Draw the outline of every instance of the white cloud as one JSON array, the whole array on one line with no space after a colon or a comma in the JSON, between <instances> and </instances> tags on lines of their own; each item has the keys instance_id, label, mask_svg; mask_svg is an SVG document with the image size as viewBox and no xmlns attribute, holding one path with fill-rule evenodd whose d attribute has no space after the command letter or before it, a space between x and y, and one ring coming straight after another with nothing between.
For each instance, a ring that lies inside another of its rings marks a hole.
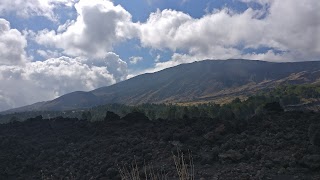
<instances>
[{"instance_id":1,"label":"white cloud","mask_svg":"<svg viewBox=\"0 0 320 180\"><path fill-rule=\"evenodd\" d=\"M67 57L53 58L43 61L29 62L24 67L20 66L8 66L4 65L0 66L0 79L1 83L0 92L0 99L3 101L0 104L0 110L21 106L40 101L52 99L67 93L78 90L87 91L100 87L113 84L126 78L127 74L126 63L113 53L109 53L106 59L93 61L83 58L71 58Z\"/></svg>"},{"instance_id":2,"label":"white cloud","mask_svg":"<svg viewBox=\"0 0 320 180\"><path fill-rule=\"evenodd\" d=\"M34 38L39 44L62 49L64 54L71 56L83 56L98 59L104 58L112 49L114 45L126 39L139 38L142 46L159 50L170 50L174 53L170 63L156 62L155 67L167 67L163 64L177 64L191 62L197 60L210 59L246 58L276 61L315 60L320 56L320 28L319 17L319 1L313 0L300 1L296 0L284 0L280 1L268 0L239 0L246 3L259 3L264 7L257 10L250 8L243 12L238 12L225 8L208 13L200 18L194 18L183 12L169 9L159 10L151 14L146 22L132 23L131 14L119 5L115 6L112 2L105 0L81 1L75 5L78 15L77 20L69 20L55 31L42 30ZM247 53L245 49L260 49L262 46L269 49L265 52ZM140 60L136 58L131 60L132 64Z\"/></svg>"},{"instance_id":3,"label":"white cloud","mask_svg":"<svg viewBox=\"0 0 320 180\"><path fill-rule=\"evenodd\" d=\"M49 59L43 62L39 61L28 64L24 70L24 76L26 80L32 81L41 87L46 88L52 88L51 92L53 92L57 96L76 90L90 90L102 86L109 84L112 84L116 82L113 76L108 72L107 68L103 67L95 66L90 66L81 62L81 59L77 58L59 57L61 58L57 58Z\"/></svg>"},{"instance_id":4,"label":"white cloud","mask_svg":"<svg viewBox=\"0 0 320 180\"><path fill-rule=\"evenodd\" d=\"M10 13L14 13L21 17L27 18L31 16L42 16L46 17L51 20L55 20L56 18L54 14L54 9L59 7L62 6L66 6L71 7L78 0L26 0L28 1L22 0L1 0L0 3L0 15L8 14Z\"/></svg>"},{"instance_id":5,"label":"white cloud","mask_svg":"<svg viewBox=\"0 0 320 180\"><path fill-rule=\"evenodd\" d=\"M160 62L161 56L159 53L156 57L155 62Z\"/></svg>"},{"instance_id":6,"label":"white cloud","mask_svg":"<svg viewBox=\"0 0 320 180\"><path fill-rule=\"evenodd\" d=\"M158 49L170 48L172 51L181 50L187 50L190 52L199 51L204 52L208 51L212 47L233 47L239 45L240 43L248 45L248 46L252 44L260 41L261 37L255 32L259 31L263 31L264 24L258 20L253 18L259 12L249 9L241 14L235 14L227 9L222 10L205 16L199 19L195 19L188 15L174 10L163 10L162 12L158 11L155 13L151 14L147 22L141 25L141 41L143 46Z\"/></svg>"},{"instance_id":7,"label":"white cloud","mask_svg":"<svg viewBox=\"0 0 320 180\"><path fill-rule=\"evenodd\" d=\"M62 56L58 50L40 49L36 52L47 60L41 61L29 61L24 49L27 45L26 36L33 36L32 32L26 30L23 35L18 30L10 28L10 23L4 19L0 19L0 80L1 84L0 89L0 110L2 110L29 104L40 101L52 99L67 93L79 90L86 91L95 89L99 87L110 85L126 79L128 74L127 65L117 54L110 52L106 52L103 58L71 57Z\"/></svg>"},{"instance_id":8,"label":"white cloud","mask_svg":"<svg viewBox=\"0 0 320 180\"><path fill-rule=\"evenodd\" d=\"M133 56L128 59L130 59L130 63L132 64L136 64L144 59L142 58L144 57L135 56Z\"/></svg>"},{"instance_id":9,"label":"white cloud","mask_svg":"<svg viewBox=\"0 0 320 180\"><path fill-rule=\"evenodd\" d=\"M113 75L114 78L116 82L122 81L126 79L127 79L128 70L127 69L127 63L121 59L120 58L118 55L112 52L107 52L104 58L88 59L90 58L82 58L82 63L87 64L91 66L103 67L107 68L108 72Z\"/></svg>"},{"instance_id":10,"label":"white cloud","mask_svg":"<svg viewBox=\"0 0 320 180\"><path fill-rule=\"evenodd\" d=\"M314 0L307 0L303 1L293 0L283 0L281 1L271 1L272 3L270 9L269 15L266 19L267 27L267 31L268 33L264 35L269 39L269 44L277 48L287 50L292 54L292 58L299 60L319 60L320 52L320 10L319 12L320 5L320 1Z\"/></svg>"},{"instance_id":11,"label":"white cloud","mask_svg":"<svg viewBox=\"0 0 320 180\"><path fill-rule=\"evenodd\" d=\"M27 45L27 42L25 38L18 30L10 28L10 24L7 20L3 19L0 18L0 65L10 65L21 64L25 63L26 59L26 54L25 49Z\"/></svg>"},{"instance_id":12,"label":"white cloud","mask_svg":"<svg viewBox=\"0 0 320 180\"><path fill-rule=\"evenodd\" d=\"M179 11L169 10L166 9L162 11L158 10L150 15L146 23L142 23L140 26L140 36L141 42L144 47L149 46L156 49L160 49L169 48L174 51L178 48L176 44L175 41L176 36L180 36L183 34L177 34L177 33L182 25L192 20L192 17Z\"/></svg>"},{"instance_id":13,"label":"white cloud","mask_svg":"<svg viewBox=\"0 0 320 180\"><path fill-rule=\"evenodd\" d=\"M170 62L162 62L156 63L154 69L160 69L183 63L206 59L216 59L245 58L275 61L292 61L319 60L320 54L320 1L316 0L283 0L279 1L269 0L260 0L253 2L262 4L263 8L259 10L254 10L250 8L243 12L238 13L226 8L220 10L216 10L197 19L192 17L185 13L166 9L152 13L147 21L140 24L140 37L142 46L160 50L169 49L174 52ZM246 53L245 49L258 49L264 47L270 49L265 52ZM250 4L253 0L241 0Z\"/></svg>"},{"instance_id":14,"label":"white cloud","mask_svg":"<svg viewBox=\"0 0 320 180\"><path fill-rule=\"evenodd\" d=\"M61 57L62 56L61 53L56 50L45 50L39 49L38 51L37 49L37 54L38 54L44 58L46 59L53 58Z\"/></svg>"},{"instance_id":15,"label":"white cloud","mask_svg":"<svg viewBox=\"0 0 320 180\"><path fill-rule=\"evenodd\" d=\"M35 40L40 44L63 49L65 54L72 56L83 56L97 58L104 58L108 52L112 50L114 45L123 40L131 37L128 35L137 30L131 20L131 14L127 12L124 8L119 5L115 6L112 2L105 0L93 0L89 1L83 0L75 5L78 15L77 19L73 21L67 21L66 24L60 26L57 31L51 30L44 30L37 33Z\"/></svg>"},{"instance_id":16,"label":"white cloud","mask_svg":"<svg viewBox=\"0 0 320 180\"><path fill-rule=\"evenodd\" d=\"M58 26L57 32L60 33L62 33L67 30L67 28L75 23L75 20L68 20L63 24Z\"/></svg>"}]
</instances>

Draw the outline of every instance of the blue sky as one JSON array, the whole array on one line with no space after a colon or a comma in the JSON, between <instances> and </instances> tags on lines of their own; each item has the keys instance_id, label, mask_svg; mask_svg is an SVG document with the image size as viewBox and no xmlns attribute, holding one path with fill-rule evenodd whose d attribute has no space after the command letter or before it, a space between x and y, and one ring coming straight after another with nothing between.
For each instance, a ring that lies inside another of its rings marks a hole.
<instances>
[{"instance_id":1,"label":"blue sky","mask_svg":"<svg viewBox=\"0 0 320 180\"><path fill-rule=\"evenodd\" d=\"M320 11L320 2L316 0L283 0L279 1L271 0L128 0L32 0L25 1L19 0L1 0L0 5L0 84L0 110L8 109L41 101L53 99L66 93L79 90L86 91L116 83L146 72L154 72L180 64L207 59L228 59L235 58L254 59L278 62L289 61L308 61L320 59Z\"/></svg>"}]
</instances>

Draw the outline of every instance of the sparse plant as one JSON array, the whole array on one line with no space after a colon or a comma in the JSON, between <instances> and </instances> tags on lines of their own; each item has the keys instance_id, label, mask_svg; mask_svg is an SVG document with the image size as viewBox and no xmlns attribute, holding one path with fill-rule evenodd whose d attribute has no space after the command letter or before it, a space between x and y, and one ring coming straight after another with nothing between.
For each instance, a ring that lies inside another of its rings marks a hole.
<instances>
[{"instance_id":1,"label":"sparse plant","mask_svg":"<svg viewBox=\"0 0 320 180\"><path fill-rule=\"evenodd\" d=\"M130 166L123 165L121 166L118 165L118 169L122 180L143 180L141 179L150 180L166 180L168 179L167 174L162 168L159 172L159 170L155 169L153 165L152 164L146 165L145 164L143 168L144 178L141 178L142 171L138 166L136 160L134 160ZM195 178L194 174L195 174L193 159L190 151L189 150L188 160L186 160L184 153L179 149L177 150L177 154L176 156L173 152L172 154L175 166L179 179L180 180L194 180Z\"/></svg>"},{"instance_id":2,"label":"sparse plant","mask_svg":"<svg viewBox=\"0 0 320 180\"><path fill-rule=\"evenodd\" d=\"M135 159L130 166L123 165L121 166L118 165L118 169L122 180L143 180L141 179L150 180L167 180L167 175L162 168L159 172L157 172L152 164L146 165L143 166L143 170L144 178L141 178L141 171L137 164L136 159Z\"/></svg>"},{"instance_id":3,"label":"sparse plant","mask_svg":"<svg viewBox=\"0 0 320 180\"><path fill-rule=\"evenodd\" d=\"M179 179L180 180L194 180L194 165L192 156L189 150L189 162L186 161L184 154L179 148L177 151L177 155L174 155L173 153L173 157L177 173L178 173Z\"/></svg>"},{"instance_id":4,"label":"sparse plant","mask_svg":"<svg viewBox=\"0 0 320 180\"><path fill-rule=\"evenodd\" d=\"M41 172L41 179L44 180L53 180L58 179L53 177L55 176L49 175L47 175L41 170L40 174ZM63 178L66 180L76 180L76 177L71 173L66 177Z\"/></svg>"}]
</instances>

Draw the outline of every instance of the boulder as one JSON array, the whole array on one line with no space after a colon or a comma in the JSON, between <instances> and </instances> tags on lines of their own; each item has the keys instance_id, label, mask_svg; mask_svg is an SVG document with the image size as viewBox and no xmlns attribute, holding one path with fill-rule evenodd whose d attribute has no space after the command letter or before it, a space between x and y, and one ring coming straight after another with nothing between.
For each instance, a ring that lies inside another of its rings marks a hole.
<instances>
[{"instance_id":1,"label":"boulder","mask_svg":"<svg viewBox=\"0 0 320 180\"><path fill-rule=\"evenodd\" d=\"M239 152L232 149L230 150L229 150L223 153L221 153L218 155L220 160L224 161L227 160L232 160L233 162L237 162L243 158L244 156Z\"/></svg>"}]
</instances>

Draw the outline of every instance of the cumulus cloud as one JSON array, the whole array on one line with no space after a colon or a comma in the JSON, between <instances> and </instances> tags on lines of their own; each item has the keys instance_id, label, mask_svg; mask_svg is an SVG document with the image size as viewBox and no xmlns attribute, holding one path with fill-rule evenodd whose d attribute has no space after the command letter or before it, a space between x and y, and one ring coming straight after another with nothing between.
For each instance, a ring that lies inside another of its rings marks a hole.
<instances>
[{"instance_id":1,"label":"cumulus cloud","mask_svg":"<svg viewBox=\"0 0 320 180\"><path fill-rule=\"evenodd\" d=\"M271 1L270 13L266 20L268 30L266 35L270 42L270 47L274 41L274 47L289 51L293 55L301 60L314 59L318 59L320 54L320 10L319 12L320 5L320 1L314 0L307 0L302 2L297 0L293 1L287 0L282 1Z\"/></svg>"},{"instance_id":2,"label":"cumulus cloud","mask_svg":"<svg viewBox=\"0 0 320 180\"><path fill-rule=\"evenodd\" d=\"M287 61L316 60L320 55L320 22L316 20L320 19L319 7L319 1L313 0L300 1L296 0L284 0L280 1L268 0L238 0L247 3L259 3L263 7L259 9L249 8L243 12L238 12L225 8L208 13L200 18L194 18L183 12L169 9L159 10L151 14L146 22L132 23L131 14L119 5L115 6L112 2L105 0L81 1L75 5L78 15L77 20L69 20L55 31L46 29L37 33L34 38L39 44L62 49L64 54L71 56L82 56L96 58L104 58L112 50L114 45L126 39L139 38L142 47L160 50L169 50L174 53L169 64L177 64L191 62L195 60L212 59L247 58L274 61ZM132 64L137 63L136 58L131 60ZM159 62L156 66L166 64L163 62ZM258 51L262 48L268 51ZM252 52L246 52L249 48Z\"/></svg>"},{"instance_id":3,"label":"cumulus cloud","mask_svg":"<svg viewBox=\"0 0 320 180\"><path fill-rule=\"evenodd\" d=\"M158 11L150 15L150 16L146 23L141 25L141 42L143 46L159 49L168 48L173 51L180 50L188 50L189 53L207 53L213 49L236 47L243 44L247 46L251 46L261 41L260 33L264 31L264 23L254 18L260 12L250 9L240 14L237 14L227 9L222 9L199 19L195 19L188 15L174 10L168 10Z\"/></svg>"},{"instance_id":4,"label":"cumulus cloud","mask_svg":"<svg viewBox=\"0 0 320 180\"><path fill-rule=\"evenodd\" d=\"M0 89L0 110L2 110L29 104L40 101L52 99L67 93L79 90L86 91L92 90L96 88L113 84L126 79L128 74L127 65L117 54L110 52L106 52L103 57L98 58L88 57L73 57L61 56L60 50L40 49L36 52L46 60L40 61L33 61L29 60L25 51L27 44L26 36L32 36L32 32L25 31L23 36L20 31L10 28L10 23L4 19L0 19L0 80L1 84Z\"/></svg>"},{"instance_id":5,"label":"cumulus cloud","mask_svg":"<svg viewBox=\"0 0 320 180\"><path fill-rule=\"evenodd\" d=\"M27 18L31 16L42 16L46 17L51 20L55 20L56 18L54 13L54 9L61 6L66 6L70 7L78 0L27 0L29 1L21 0L1 0L0 3L0 14L2 15L10 13L14 13L21 17Z\"/></svg>"},{"instance_id":6,"label":"cumulus cloud","mask_svg":"<svg viewBox=\"0 0 320 180\"><path fill-rule=\"evenodd\" d=\"M26 54L25 49L27 45L27 41L25 38L18 30L10 28L10 24L7 20L3 19L0 18L0 50L1 48L0 55L0 65L8 65L21 64L25 63L26 59Z\"/></svg>"},{"instance_id":7,"label":"cumulus cloud","mask_svg":"<svg viewBox=\"0 0 320 180\"><path fill-rule=\"evenodd\" d=\"M133 56L128 59L130 59L130 63L132 64L136 64L144 59L142 58L144 57L137 56Z\"/></svg>"},{"instance_id":8,"label":"cumulus cloud","mask_svg":"<svg viewBox=\"0 0 320 180\"><path fill-rule=\"evenodd\" d=\"M35 38L36 42L40 44L57 48L61 48L65 54L73 56L83 56L97 58L104 58L108 52L112 50L114 45L132 35L136 30L135 26L132 22L131 18L131 14L126 11L123 7L119 5L115 6L112 2L104 0L99 0L85 1L83 0L78 3L75 6L78 16L76 20L66 22L66 24L59 26L58 31L50 30L52 31L47 30L39 31Z\"/></svg>"},{"instance_id":9,"label":"cumulus cloud","mask_svg":"<svg viewBox=\"0 0 320 180\"><path fill-rule=\"evenodd\" d=\"M32 81L39 87L51 89L55 96L63 95L64 94L76 90L91 90L98 87L106 85L115 83L116 82L112 74L108 72L107 68L103 67L95 66L91 66L87 64L81 63L82 59L76 58L61 57L59 58L55 58L44 61L39 61L28 64L23 70L22 74L26 80Z\"/></svg>"},{"instance_id":10,"label":"cumulus cloud","mask_svg":"<svg viewBox=\"0 0 320 180\"><path fill-rule=\"evenodd\" d=\"M140 26L140 36L141 42L143 46L149 46L153 48L158 49L169 48L174 51L178 48L176 43L183 43L181 42L175 42L177 36L183 36L183 34L179 34L179 29L186 23L192 21L192 17L182 12L178 12L178 11L166 9L162 11L158 10L150 15L146 23L142 23Z\"/></svg>"},{"instance_id":11,"label":"cumulus cloud","mask_svg":"<svg viewBox=\"0 0 320 180\"><path fill-rule=\"evenodd\" d=\"M0 88L0 97L1 101L0 106L1 110L20 106L40 101L52 99L67 93L77 90L88 91L100 87L113 84L126 78L127 74L126 63L119 58L116 54L111 53L104 59L93 61L91 61L85 58L75 58L65 57L53 58L43 61L39 61L27 63L24 67L20 66L8 66L4 65L0 66L0 80L2 84Z\"/></svg>"},{"instance_id":12,"label":"cumulus cloud","mask_svg":"<svg viewBox=\"0 0 320 180\"><path fill-rule=\"evenodd\" d=\"M240 0L249 4L253 2L263 5L261 9L255 9L249 8L243 12L235 12L226 8L220 10L216 10L197 19L190 16L182 12L166 9L152 13L147 21L140 24L140 37L142 46L160 50L169 49L174 53L170 62L160 62L155 64L155 69L159 69L183 63L206 59L217 59L240 58L259 59L273 61L292 61L319 60L320 54L320 10L320 2L316 0L308 0L304 1L294 0L283 0L279 1L269 0L261 0L257 1L249 0ZM259 52L260 47L270 49L265 52ZM252 49L257 51L247 53L246 49Z\"/></svg>"},{"instance_id":13,"label":"cumulus cloud","mask_svg":"<svg viewBox=\"0 0 320 180\"><path fill-rule=\"evenodd\" d=\"M78 90L88 91L99 87L113 84L127 78L127 66L126 62L122 61L118 55L110 52L105 54L104 58L70 57L62 56L58 51L52 50L42 50L40 49L36 52L48 60L29 62L25 50L27 43L25 36L21 34L18 30L10 28L10 23L4 19L0 19L0 80L1 84L0 89L0 110L2 110L29 104L34 102L52 99L67 93Z\"/></svg>"},{"instance_id":14,"label":"cumulus cloud","mask_svg":"<svg viewBox=\"0 0 320 180\"><path fill-rule=\"evenodd\" d=\"M126 79L127 77L128 70L127 69L127 63L120 58L119 55L116 54L112 52L107 52L104 58L98 58L94 59L86 58L82 58L81 62L88 65L92 66L103 67L107 68L108 72L113 75L114 78L116 82L122 81Z\"/></svg>"},{"instance_id":15,"label":"cumulus cloud","mask_svg":"<svg viewBox=\"0 0 320 180\"><path fill-rule=\"evenodd\" d=\"M74 5L78 14L77 19L67 21L55 30L46 29L37 33L34 37L39 44L60 49L68 56L82 56L99 59L104 58L112 50L114 45L126 39L139 38L143 47L161 50L171 50L174 54L171 60L177 63L181 63L204 59L252 58L259 58L263 60L279 60L283 61L296 60L317 60L320 54L320 24L319 1L315 0L283 0L279 1L269 0L238 0L247 3L261 3L262 9L255 9L249 8L243 12L235 12L231 9L225 8L208 13L200 18L194 18L183 12L169 9L159 10L151 14L146 22L132 23L131 14L119 5L115 6L110 0L98 0L88 1L82 0ZM264 52L257 51L262 47L269 49ZM257 50L250 53L246 52L247 49ZM59 2L70 2L67 0L60 0Z\"/></svg>"}]
</instances>

